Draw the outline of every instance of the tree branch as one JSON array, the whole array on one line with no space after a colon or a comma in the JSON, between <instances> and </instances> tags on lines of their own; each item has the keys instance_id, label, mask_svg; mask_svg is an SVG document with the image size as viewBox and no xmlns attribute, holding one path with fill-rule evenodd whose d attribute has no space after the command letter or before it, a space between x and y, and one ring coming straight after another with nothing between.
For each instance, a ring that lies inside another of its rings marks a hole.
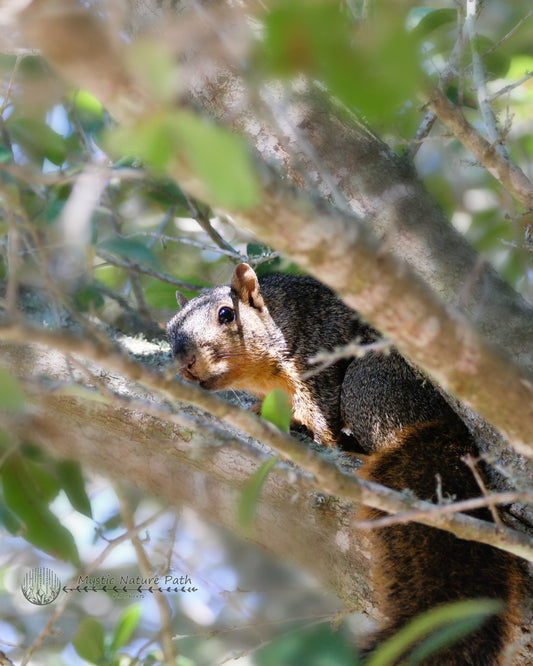
<instances>
[{"instance_id":1,"label":"tree branch","mask_svg":"<svg viewBox=\"0 0 533 666\"><path fill-rule=\"evenodd\" d=\"M527 177L520 168L498 152L495 145L490 143L480 135L474 127L467 121L459 107L455 106L440 90L432 89L429 105L438 117L452 132L473 154L479 162L492 176L498 180L507 191L529 211L533 211L533 186Z\"/></svg>"},{"instance_id":2,"label":"tree branch","mask_svg":"<svg viewBox=\"0 0 533 666\"><path fill-rule=\"evenodd\" d=\"M460 538L474 539L508 551L533 561L533 547L528 537L509 529L498 530L495 526L465 515L449 516L441 512L434 513L434 504L406 497L400 493L342 472L326 460L319 456L306 445L286 435L252 413L238 408L195 386L190 386L155 372L134 362L123 354L111 351L93 342L63 334L56 334L37 329L15 325L0 327L0 338L15 345L24 345L18 356L26 357L26 363L16 363L17 373L21 374L28 362L28 345L39 343L72 353L76 353L94 361L106 368L119 372L131 381L139 383L149 388L152 393L159 392L174 400L184 401L210 413L257 439L266 443L285 458L297 464L301 469L315 477L319 489L333 496L363 503L390 513L418 510L418 522L450 531ZM62 425L62 419L69 420L68 412L72 407L67 399L66 407L59 402L54 407L54 417L59 419L53 428L68 429L68 424ZM149 437L155 426L139 435L132 435L131 426L125 431L120 433L120 437L133 437L135 441ZM57 450L55 445L42 435L37 437L37 442ZM84 437L83 430L77 427L76 437L83 442ZM44 405L49 399L45 396L38 396L38 402ZM49 430L45 416L41 418L43 430ZM32 433L35 424L30 420L29 426ZM178 440L183 441L184 437L182 432ZM189 422L187 427L198 427ZM219 472L210 471L218 478ZM116 426L112 426L112 432L116 432ZM61 420L57 415L63 411ZM59 436L54 429L54 436Z\"/></svg>"}]
</instances>

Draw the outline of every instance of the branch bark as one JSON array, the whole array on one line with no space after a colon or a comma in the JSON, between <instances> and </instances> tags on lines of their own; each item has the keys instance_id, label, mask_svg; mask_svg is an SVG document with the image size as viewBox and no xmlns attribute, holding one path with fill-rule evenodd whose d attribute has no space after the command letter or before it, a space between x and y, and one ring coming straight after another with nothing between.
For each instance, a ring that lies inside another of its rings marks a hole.
<instances>
[{"instance_id":1,"label":"branch bark","mask_svg":"<svg viewBox=\"0 0 533 666\"><path fill-rule=\"evenodd\" d=\"M497 150L495 145L490 143L480 135L478 131L466 120L460 108L453 104L441 91L434 89L430 96L429 105L438 117L473 154L482 166L501 183L503 187L517 199L524 207L527 212L533 211L533 186L522 170Z\"/></svg>"},{"instance_id":2,"label":"branch bark","mask_svg":"<svg viewBox=\"0 0 533 666\"><path fill-rule=\"evenodd\" d=\"M418 522L450 531L460 538L472 539L495 546L529 560L533 562L533 547L528 537L510 529L499 529L493 525L465 515L448 516L446 511L435 512L432 504L406 497L401 493L344 473L315 453L305 444L290 437L252 413L238 408L195 386L176 382L172 376L165 376L140 365L123 354L88 340L19 326L0 326L0 339L11 343L1 354L8 365L21 377L30 367L30 375L36 365L28 360L35 356L32 345L40 343L65 352L75 353L122 374L132 382L139 382L149 390L151 394L159 393L176 401L182 401L204 410L262 442L266 443L285 459L290 461L315 478L318 489L333 496L362 503L389 513L415 511ZM55 375L54 367L50 364L46 374ZM84 430L78 428L81 440L85 435ZM194 432L198 424L189 424ZM21 345L21 352L11 351ZM128 438L133 436L128 428Z\"/></svg>"},{"instance_id":3,"label":"branch bark","mask_svg":"<svg viewBox=\"0 0 533 666\"><path fill-rule=\"evenodd\" d=\"M179 402L173 414L156 394L165 386L178 385L120 355L113 355L92 347L87 342L64 336L53 350L41 344L23 343L3 342L0 346L1 362L21 377L28 397L28 408L23 416L0 411L0 427L27 441L31 441L57 457L77 460L108 477L130 483L175 506L186 504L206 520L216 523L266 549L281 560L290 561L314 574L323 585L336 591L350 607L357 599L366 611L372 613L373 609L368 583L368 564L363 546L351 523L351 503L334 502L323 509L313 499L318 487L310 475L296 472L280 462L268 477L263 488L252 528L246 530L238 523L238 506L243 488L267 455L233 430L208 422L203 414ZM87 387L83 394L73 389L73 375L83 387L88 377L74 368L57 348L77 353L79 359L97 359L105 369L92 364L90 370L108 389L104 395ZM206 400L216 403L214 411L226 410L229 414L243 411L204 392ZM135 400L135 396L146 395L146 386L150 393L153 410ZM249 413L243 414L261 427L268 425ZM113 391L132 400L109 400ZM302 451L311 459L310 450L302 444ZM50 393L50 378L54 379L55 391ZM42 384L38 381L44 372L48 379ZM126 376L117 375L117 366Z\"/></svg>"}]
</instances>

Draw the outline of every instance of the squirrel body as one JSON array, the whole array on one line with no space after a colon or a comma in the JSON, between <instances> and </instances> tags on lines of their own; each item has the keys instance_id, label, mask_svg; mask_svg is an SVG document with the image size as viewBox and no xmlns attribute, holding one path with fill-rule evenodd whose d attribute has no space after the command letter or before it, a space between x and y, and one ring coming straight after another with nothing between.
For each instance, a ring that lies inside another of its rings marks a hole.
<instances>
[{"instance_id":1,"label":"squirrel body","mask_svg":"<svg viewBox=\"0 0 533 666\"><path fill-rule=\"evenodd\" d=\"M306 427L317 442L327 446L362 451L371 455L358 473L363 477L398 490L410 489L421 499L437 502L441 496L463 499L479 496L480 490L472 472L461 458L480 454L466 426L434 386L415 369L395 350L369 351L360 357L342 358L313 374L308 360L321 351L330 351L354 341L366 346L381 337L326 286L312 278L273 274L258 278L252 268L244 263L235 268L231 286L214 288L186 303L166 327L171 348L182 375L210 390L241 388L261 399L274 388L282 388L290 397L294 420ZM374 529L370 532L376 596L389 623L375 636L371 647L396 632L417 614L444 603L473 598L501 599L505 607L473 634L430 658L427 666L498 666L512 627L520 596L521 569L515 557L486 545L457 538L449 532L413 523ZM379 511L362 506L359 517L367 519L384 515ZM480 508L471 515L490 520L489 511Z\"/></svg>"}]
</instances>

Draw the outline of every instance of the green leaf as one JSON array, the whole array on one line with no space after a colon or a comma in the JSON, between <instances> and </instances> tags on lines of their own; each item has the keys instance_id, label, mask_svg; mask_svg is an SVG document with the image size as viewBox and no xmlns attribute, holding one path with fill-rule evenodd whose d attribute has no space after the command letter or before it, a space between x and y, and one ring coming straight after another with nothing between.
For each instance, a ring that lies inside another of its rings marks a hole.
<instances>
[{"instance_id":1,"label":"green leaf","mask_svg":"<svg viewBox=\"0 0 533 666\"><path fill-rule=\"evenodd\" d=\"M117 529L123 525L123 520L122 515L119 511L111 516L103 523L102 527L104 532L112 531ZM95 533L95 539L94 544L99 539L98 535L99 534Z\"/></svg>"},{"instance_id":2,"label":"green leaf","mask_svg":"<svg viewBox=\"0 0 533 666\"><path fill-rule=\"evenodd\" d=\"M290 402L287 393L281 389L275 389L267 395L263 401L261 409L261 416L275 425L281 430L287 432L289 431L292 411Z\"/></svg>"},{"instance_id":3,"label":"green leaf","mask_svg":"<svg viewBox=\"0 0 533 666\"><path fill-rule=\"evenodd\" d=\"M146 196L165 207L179 205L183 207L187 207L187 200L183 192L175 182L170 179L160 178L149 183Z\"/></svg>"},{"instance_id":4,"label":"green leaf","mask_svg":"<svg viewBox=\"0 0 533 666\"><path fill-rule=\"evenodd\" d=\"M55 197L49 200L43 213L44 220L49 223L53 223L58 221L60 217L64 207L66 203L66 199L63 199Z\"/></svg>"},{"instance_id":5,"label":"green leaf","mask_svg":"<svg viewBox=\"0 0 533 666\"><path fill-rule=\"evenodd\" d=\"M30 155L37 160L41 160L46 157L50 162L59 166L64 162L67 156L67 152L64 138L42 121L32 117L18 116L9 119L7 123L9 131L13 140L17 143Z\"/></svg>"},{"instance_id":6,"label":"green leaf","mask_svg":"<svg viewBox=\"0 0 533 666\"><path fill-rule=\"evenodd\" d=\"M510 68L508 73L508 77L512 80L521 78L528 72L533 70L533 55L519 54L512 57L510 64Z\"/></svg>"},{"instance_id":7,"label":"green leaf","mask_svg":"<svg viewBox=\"0 0 533 666\"><path fill-rule=\"evenodd\" d=\"M96 619L89 617L85 617L80 623L77 631L72 641L74 647L79 656L93 664L101 664L106 662L106 658L104 642L104 631L102 626Z\"/></svg>"},{"instance_id":8,"label":"green leaf","mask_svg":"<svg viewBox=\"0 0 533 666\"><path fill-rule=\"evenodd\" d=\"M119 618L113 634L111 646L111 652L114 653L128 642L139 623L141 616L141 604L135 604L125 609Z\"/></svg>"},{"instance_id":9,"label":"green leaf","mask_svg":"<svg viewBox=\"0 0 533 666\"><path fill-rule=\"evenodd\" d=\"M78 90L73 93L70 96L78 121L86 133L95 133L103 129L105 125L105 116L103 107L99 100L86 90ZM78 151L80 147L77 134L72 134L66 141L71 152Z\"/></svg>"},{"instance_id":10,"label":"green leaf","mask_svg":"<svg viewBox=\"0 0 533 666\"><path fill-rule=\"evenodd\" d=\"M164 283L155 279L151 281L146 281L146 285L144 289L144 294L146 301L151 308L158 309L167 309L173 312L176 308L176 290L175 286Z\"/></svg>"},{"instance_id":11,"label":"green leaf","mask_svg":"<svg viewBox=\"0 0 533 666\"><path fill-rule=\"evenodd\" d=\"M0 163L11 163L13 160L13 156L11 151L5 146L1 144L0 145Z\"/></svg>"},{"instance_id":12,"label":"green leaf","mask_svg":"<svg viewBox=\"0 0 533 666\"><path fill-rule=\"evenodd\" d=\"M125 269L110 265L95 266L94 273L96 281L101 284L112 289L116 289L123 283L127 276Z\"/></svg>"},{"instance_id":13,"label":"green leaf","mask_svg":"<svg viewBox=\"0 0 533 666\"><path fill-rule=\"evenodd\" d=\"M178 91L179 74L177 70L178 65L177 60L166 46L151 40L136 39L131 46L129 56L137 76L143 80L143 88L149 90L151 98L163 104L168 103L174 103L175 97Z\"/></svg>"},{"instance_id":14,"label":"green leaf","mask_svg":"<svg viewBox=\"0 0 533 666\"><path fill-rule=\"evenodd\" d=\"M94 285L84 285L74 294L74 302L78 311L85 312L93 310L97 310L104 306L104 300L99 290Z\"/></svg>"},{"instance_id":15,"label":"green leaf","mask_svg":"<svg viewBox=\"0 0 533 666\"><path fill-rule=\"evenodd\" d=\"M344 632L333 629L329 624L296 629L270 641L256 653L256 658L253 662L259 666L358 666L361 662L354 654L353 646Z\"/></svg>"},{"instance_id":16,"label":"green leaf","mask_svg":"<svg viewBox=\"0 0 533 666\"><path fill-rule=\"evenodd\" d=\"M452 8L443 8L430 11L427 12L416 25L412 32L418 39L422 39L442 26L451 23L457 24L457 10Z\"/></svg>"},{"instance_id":17,"label":"green leaf","mask_svg":"<svg viewBox=\"0 0 533 666\"><path fill-rule=\"evenodd\" d=\"M248 243L246 247L246 253L249 258L253 260L258 259L272 252L272 248L269 247L261 243L254 242L252 243Z\"/></svg>"},{"instance_id":18,"label":"green leaf","mask_svg":"<svg viewBox=\"0 0 533 666\"><path fill-rule=\"evenodd\" d=\"M0 500L0 522L11 534L16 535L23 531L23 524L11 510Z\"/></svg>"},{"instance_id":19,"label":"green leaf","mask_svg":"<svg viewBox=\"0 0 533 666\"><path fill-rule=\"evenodd\" d=\"M2 410L19 412L23 410L25 405L26 399L23 389L17 379L2 366L0 364L0 409Z\"/></svg>"},{"instance_id":20,"label":"green leaf","mask_svg":"<svg viewBox=\"0 0 533 666\"><path fill-rule=\"evenodd\" d=\"M402 663L406 666L414 666L438 650L450 645L462 638L483 624L488 618L501 610L503 604L499 601L491 599L461 601L452 603L432 609L418 616L392 637L379 646L369 657L365 666L391 666L397 663L400 656L404 655L412 646L417 645L408 655L402 657Z\"/></svg>"},{"instance_id":21,"label":"green leaf","mask_svg":"<svg viewBox=\"0 0 533 666\"><path fill-rule=\"evenodd\" d=\"M103 115L103 107L100 101L96 97L86 90L77 90L69 95L70 98L77 110L95 117Z\"/></svg>"},{"instance_id":22,"label":"green leaf","mask_svg":"<svg viewBox=\"0 0 533 666\"><path fill-rule=\"evenodd\" d=\"M190 113L180 112L175 115L175 126L181 149L197 176L205 182L216 204L233 208L251 208L257 203L259 196L259 189L250 155L242 138L228 130L217 126Z\"/></svg>"},{"instance_id":23,"label":"green leaf","mask_svg":"<svg viewBox=\"0 0 533 666\"><path fill-rule=\"evenodd\" d=\"M14 454L6 459L2 467L2 480L4 497L6 504L24 523L26 530L23 535L25 539L37 547L60 559L72 562L77 566L79 562L79 558L74 540L70 532L62 526L58 519L49 509L45 498L39 490L39 479L21 456Z\"/></svg>"},{"instance_id":24,"label":"green leaf","mask_svg":"<svg viewBox=\"0 0 533 666\"><path fill-rule=\"evenodd\" d=\"M138 156L129 155L125 155L116 161L113 168L117 169L126 168L140 168L141 166Z\"/></svg>"},{"instance_id":25,"label":"green leaf","mask_svg":"<svg viewBox=\"0 0 533 666\"><path fill-rule=\"evenodd\" d=\"M291 78L302 72L320 81L347 106L381 121L394 119L401 106L406 114L405 102L415 98L422 76L416 39L404 29L407 14L400 3L383 4L356 32L352 23L345 18L339 10L337 3L312 0L294 0L290 3L278 0L265 19L265 34L258 57L259 65L266 69L266 74Z\"/></svg>"},{"instance_id":26,"label":"green leaf","mask_svg":"<svg viewBox=\"0 0 533 666\"><path fill-rule=\"evenodd\" d=\"M117 155L121 155L126 145L128 154L132 154L148 164L157 172L161 173L168 169L178 150L177 139L172 115L167 113L159 112L150 116L144 117L134 127L118 127L108 134L106 141L110 149Z\"/></svg>"},{"instance_id":27,"label":"green leaf","mask_svg":"<svg viewBox=\"0 0 533 666\"><path fill-rule=\"evenodd\" d=\"M28 472L31 476L33 481L33 487L46 504L48 504L56 498L60 490L60 486L57 478L48 471L40 461L24 458L24 463Z\"/></svg>"},{"instance_id":28,"label":"green leaf","mask_svg":"<svg viewBox=\"0 0 533 666\"><path fill-rule=\"evenodd\" d=\"M69 500L73 508L77 511L90 518L92 517L92 511L90 501L85 488L85 482L83 477L80 463L76 461L61 461L56 464L56 468L59 481Z\"/></svg>"},{"instance_id":29,"label":"green leaf","mask_svg":"<svg viewBox=\"0 0 533 666\"><path fill-rule=\"evenodd\" d=\"M238 509L238 518L240 525L244 528L249 528L253 521L262 488L270 472L278 460L276 456L264 462L257 470L245 486L242 492Z\"/></svg>"},{"instance_id":30,"label":"green leaf","mask_svg":"<svg viewBox=\"0 0 533 666\"><path fill-rule=\"evenodd\" d=\"M160 264L154 253L144 244L140 241L135 239L119 238L114 238L98 243L99 247L123 258L127 259L136 264L145 264L157 270L160 268Z\"/></svg>"},{"instance_id":31,"label":"green leaf","mask_svg":"<svg viewBox=\"0 0 533 666\"><path fill-rule=\"evenodd\" d=\"M185 160L196 175L205 185L209 194L217 205L239 208L250 208L256 204L259 196L259 190L252 162L243 139L229 130L219 127L189 112L177 112L157 113L140 121L135 127L114 129L108 141L112 150L119 154L126 144L128 149L159 172L169 171L177 160Z\"/></svg>"},{"instance_id":32,"label":"green leaf","mask_svg":"<svg viewBox=\"0 0 533 666\"><path fill-rule=\"evenodd\" d=\"M511 58L500 49L496 49L486 55L483 55L494 46L494 41L482 35L478 35L474 38L474 42L479 54L483 57L483 64L488 80L490 80L504 77L507 73L510 67L511 62Z\"/></svg>"}]
</instances>

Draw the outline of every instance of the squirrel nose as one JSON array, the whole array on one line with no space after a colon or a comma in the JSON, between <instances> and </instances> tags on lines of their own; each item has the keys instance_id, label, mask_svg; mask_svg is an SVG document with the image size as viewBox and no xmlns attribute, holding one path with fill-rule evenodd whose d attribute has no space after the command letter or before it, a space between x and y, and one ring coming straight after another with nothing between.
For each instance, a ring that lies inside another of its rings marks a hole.
<instances>
[{"instance_id":1,"label":"squirrel nose","mask_svg":"<svg viewBox=\"0 0 533 666\"><path fill-rule=\"evenodd\" d=\"M196 356L197 355L193 354L183 360L182 365L182 370L192 370L194 366L196 363Z\"/></svg>"},{"instance_id":2,"label":"squirrel nose","mask_svg":"<svg viewBox=\"0 0 533 666\"><path fill-rule=\"evenodd\" d=\"M181 374L185 376L189 376L195 365L197 360L196 354L190 348L187 337L183 335L175 337L172 341L172 353L175 359L175 363L178 367Z\"/></svg>"}]
</instances>

